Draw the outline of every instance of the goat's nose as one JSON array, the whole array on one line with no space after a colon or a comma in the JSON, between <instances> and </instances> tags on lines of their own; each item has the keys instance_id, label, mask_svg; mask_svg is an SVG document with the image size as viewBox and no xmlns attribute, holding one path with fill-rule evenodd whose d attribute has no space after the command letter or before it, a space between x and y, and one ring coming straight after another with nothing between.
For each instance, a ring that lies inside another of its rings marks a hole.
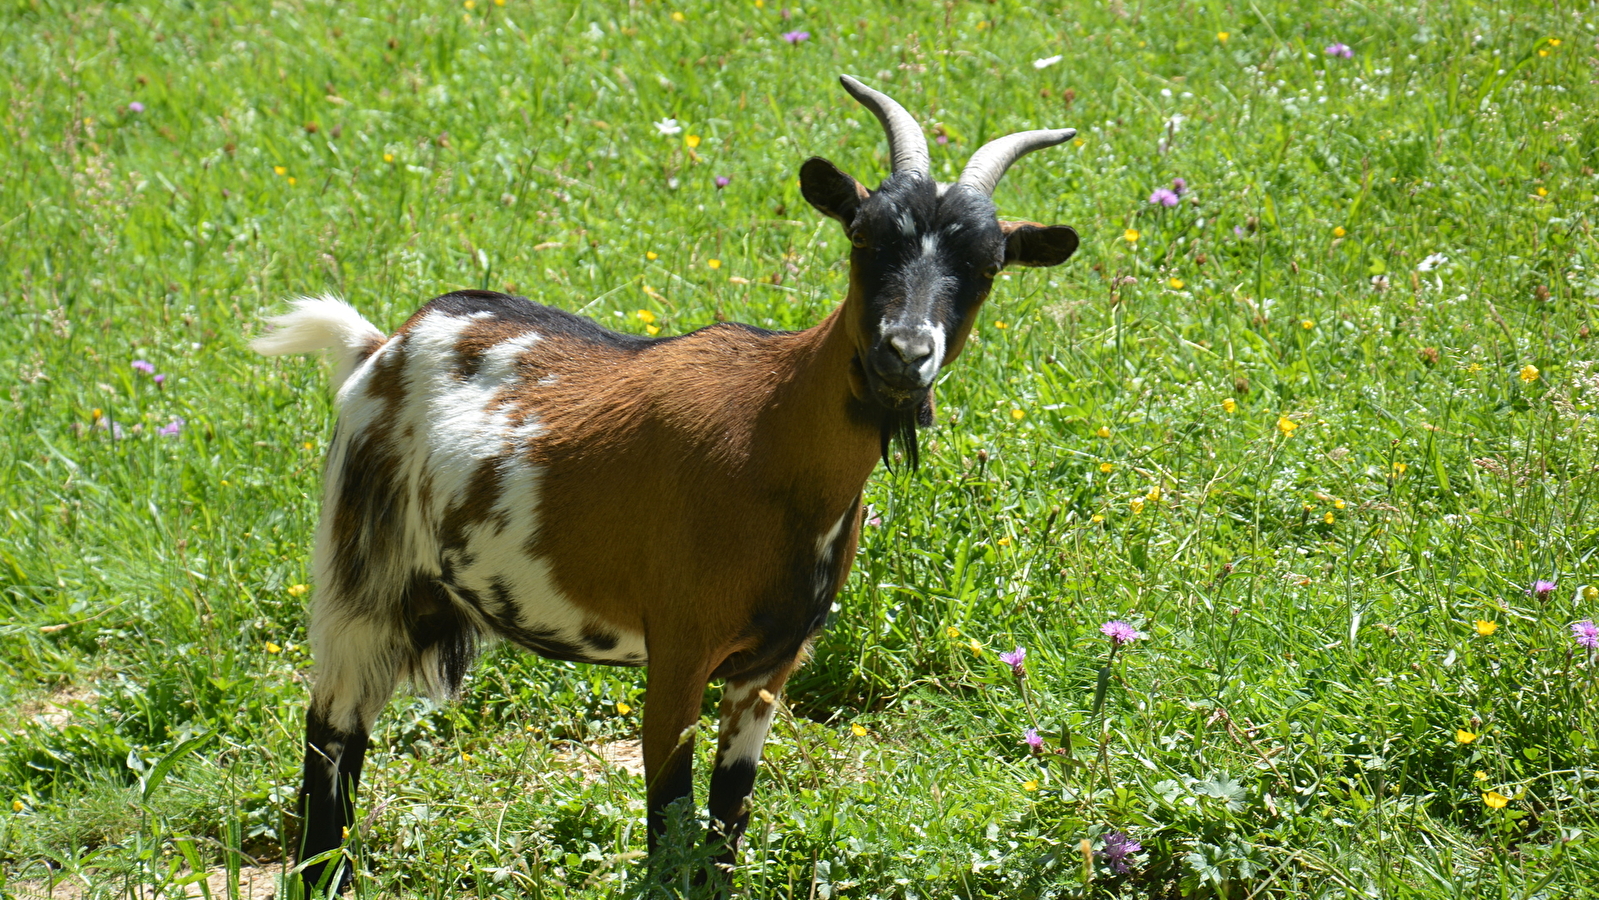
<instances>
[{"instance_id":1,"label":"goat's nose","mask_svg":"<svg viewBox=\"0 0 1599 900\"><path fill-rule=\"evenodd\" d=\"M919 333L906 335L895 335L890 337L888 343L903 362L911 365L915 365L926 359L933 352L933 342L929 336Z\"/></svg>"}]
</instances>

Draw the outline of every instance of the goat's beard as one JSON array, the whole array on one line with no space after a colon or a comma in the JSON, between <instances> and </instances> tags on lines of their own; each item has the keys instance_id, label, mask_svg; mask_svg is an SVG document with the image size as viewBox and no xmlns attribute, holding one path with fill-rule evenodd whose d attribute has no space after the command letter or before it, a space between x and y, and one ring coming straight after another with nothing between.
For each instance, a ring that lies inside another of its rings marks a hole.
<instances>
[{"instance_id":1,"label":"goat's beard","mask_svg":"<svg viewBox=\"0 0 1599 900\"><path fill-rule=\"evenodd\" d=\"M930 427L935 422L935 412L932 392L930 388L919 403L902 409L881 408L880 428L881 454L885 466L891 473L894 469L892 448L897 444L909 469L915 472L919 467L918 428Z\"/></svg>"}]
</instances>

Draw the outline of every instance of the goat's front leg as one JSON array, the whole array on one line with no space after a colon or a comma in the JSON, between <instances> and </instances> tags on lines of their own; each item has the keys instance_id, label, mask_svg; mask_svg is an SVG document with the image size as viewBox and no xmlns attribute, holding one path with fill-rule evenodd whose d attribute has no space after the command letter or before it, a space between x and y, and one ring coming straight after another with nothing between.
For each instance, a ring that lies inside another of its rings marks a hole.
<instances>
[{"instance_id":1,"label":"goat's front leg","mask_svg":"<svg viewBox=\"0 0 1599 900\"><path fill-rule=\"evenodd\" d=\"M678 660L652 646L648 649L650 660L646 681L643 730L643 744L647 797L648 848L653 857L666 827L666 808L676 800L693 795L693 768L694 732L709 675L702 662Z\"/></svg>"},{"instance_id":2,"label":"goat's front leg","mask_svg":"<svg viewBox=\"0 0 1599 900\"><path fill-rule=\"evenodd\" d=\"M728 875L736 861L738 844L747 827L750 815L749 800L755 780L757 765L775 713L777 701L790 674L799 663L797 659L772 672L750 678L728 680L719 709L719 739L716 766L712 775L709 794L710 842L721 845L717 858L718 868Z\"/></svg>"}]
</instances>

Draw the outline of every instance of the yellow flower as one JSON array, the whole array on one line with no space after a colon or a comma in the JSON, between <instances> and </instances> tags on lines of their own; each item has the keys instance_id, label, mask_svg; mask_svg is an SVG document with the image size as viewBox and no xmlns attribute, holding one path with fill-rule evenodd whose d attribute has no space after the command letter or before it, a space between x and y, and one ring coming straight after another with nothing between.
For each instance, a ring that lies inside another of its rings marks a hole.
<instances>
[{"instance_id":1,"label":"yellow flower","mask_svg":"<svg viewBox=\"0 0 1599 900\"><path fill-rule=\"evenodd\" d=\"M1013 420L1020 421L1025 417L1025 412L1018 408L1014 408L1010 411L1010 415Z\"/></svg>"},{"instance_id":2,"label":"yellow flower","mask_svg":"<svg viewBox=\"0 0 1599 900\"><path fill-rule=\"evenodd\" d=\"M947 636L951 639L958 639L961 635L959 629L953 626L948 626L946 629Z\"/></svg>"},{"instance_id":3,"label":"yellow flower","mask_svg":"<svg viewBox=\"0 0 1599 900\"><path fill-rule=\"evenodd\" d=\"M1473 775L1476 780L1487 780L1488 776L1486 772L1479 770Z\"/></svg>"},{"instance_id":4,"label":"yellow flower","mask_svg":"<svg viewBox=\"0 0 1599 900\"><path fill-rule=\"evenodd\" d=\"M1548 43L1550 46L1557 47L1561 45L1561 40L1557 38L1549 38Z\"/></svg>"},{"instance_id":5,"label":"yellow flower","mask_svg":"<svg viewBox=\"0 0 1599 900\"><path fill-rule=\"evenodd\" d=\"M269 654L277 654L281 652L282 648L274 642L269 641L264 644L264 650Z\"/></svg>"},{"instance_id":6,"label":"yellow flower","mask_svg":"<svg viewBox=\"0 0 1599 900\"><path fill-rule=\"evenodd\" d=\"M1333 230L1333 236L1340 238L1346 235L1346 230L1341 226L1336 226Z\"/></svg>"},{"instance_id":7,"label":"yellow flower","mask_svg":"<svg viewBox=\"0 0 1599 900\"><path fill-rule=\"evenodd\" d=\"M496 6L503 6L506 4L506 0L494 0Z\"/></svg>"},{"instance_id":8,"label":"yellow flower","mask_svg":"<svg viewBox=\"0 0 1599 900\"><path fill-rule=\"evenodd\" d=\"M1129 243L1135 243L1139 240L1140 236L1139 232L1135 229L1129 228L1124 231L1123 240Z\"/></svg>"},{"instance_id":9,"label":"yellow flower","mask_svg":"<svg viewBox=\"0 0 1599 900\"><path fill-rule=\"evenodd\" d=\"M1333 512L1329 511L1324 514L1323 519L1324 523L1330 525L1335 523L1335 516Z\"/></svg>"},{"instance_id":10,"label":"yellow flower","mask_svg":"<svg viewBox=\"0 0 1599 900\"><path fill-rule=\"evenodd\" d=\"M1168 280L1169 287L1174 290L1179 290L1183 288L1185 283L1179 278L1173 277Z\"/></svg>"},{"instance_id":11,"label":"yellow flower","mask_svg":"<svg viewBox=\"0 0 1599 900\"><path fill-rule=\"evenodd\" d=\"M1096 514L1091 517L1091 522L1095 524L1103 523L1104 519L1104 516L1100 514Z\"/></svg>"},{"instance_id":12,"label":"yellow flower","mask_svg":"<svg viewBox=\"0 0 1599 900\"><path fill-rule=\"evenodd\" d=\"M980 656L982 651L982 647L980 643L977 639L974 638L970 640L968 645L975 656Z\"/></svg>"},{"instance_id":13,"label":"yellow flower","mask_svg":"<svg viewBox=\"0 0 1599 900\"><path fill-rule=\"evenodd\" d=\"M1008 327L1006 323L1002 321L997 321L993 323L995 328L1000 330L1004 330Z\"/></svg>"},{"instance_id":14,"label":"yellow flower","mask_svg":"<svg viewBox=\"0 0 1599 900\"><path fill-rule=\"evenodd\" d=\"M471 754L463 751L460 756L462 762L470 763L473 759Z\"/></svg>"},{"instance_id":15,"label":"yellow flower","mask_svg":"<svg viewBox=\"0 0 1599 900\"><path fill-rule=\"evenodd\" d=\"M1152 502L1158 501L1161 496L1161 489L1157 486L1151 488L1146 495L1146 499Z\"/></svg>"},{"instance_id":16,"label":"yellow flower","mask_svg":"<svg viewBox=\"0 0 1599 900\"><path fill-rule=\"evenodd\" d=\"M1474 625L1477 634L1485 637L1490 636L1497 630L1498 625L1495 621L1481 620L1475 620Z\"/></svg>"},{"instance_id":17,"label":"yellow flower","mask_svg":"<svg viewBox=\"0 0 1599 900\"><path fill-rule=\"evenodd\" d=\"M671 15L672 19L677 22L683 22L686 20L686 16L680 11L674 11Z\"/></svg>"},{"instance_id":18,"label":"yellow flower","mask_svg":"<svg viewBox=\"0 0 1599 900\"><path fill-rule=\"evenodd\" d=\"M287 587L287 593L294 597L299 597L304 595L308 590L308 586L304 584L295 584Z\"/></svg>"},{"instance_id":19,"label":"yellow flower","mask_svg":"<svg viewBox=\"0 0 1599 900\"><path fill-rule=\"evenodd\" d=\"M657 317L652 311L645 309L640 309L634 314L637 319L646 324L650 324L656 321Z\"/></svg>"},{"instance_id":20,"label":"yellow flower","mask_svg":"<svg viewBox=\"0 0 1599 900\"><path fill-rule=\"evenodd\" d=\"M1306 319L1301 321L1301 327L1305 330L1312 330L1315 326L1315 321Z\"/></svg>"},{"instance_id":21,"label":"yellow flower","mask_svg":"<svg viewBox=\"0 0 1599 900\"><path fill-rule=\"evenodd\" d=\"M1541 197L1545 197L1549 194L1546 188L1540 186L1537 190L1537 194Z\"/></svg>"},{"instance_id":22,"label":"yellow flower","mask_svg":"<svg viewBox=\"0 0 1599 900\"><path fill-rule=\"evenodd\" d=\"M1509 798L1495 791L1489 791L1482 794L1483 799L1486 805L1493 809L1499 809L1503 808L1510 802Z\"/></svg>"},{"instance_id":23,"label":"yellow flower","mask_svg":"<svg viewBox=\"0 0 1599 900\"><path fill-rule=\"evenodd\" d=\"M1408 464L1403 462L1395 462L1393 465L1394 474L1399 475L1404 475L1408 469Z\"/></svg>"},{"instance_id":24,"label":"yellow flower","mask_svg":"<svg viewBox=\"0 0 1599 900\"><path fill-rule=\"evenodd\" d=\"M1290 436L1298 428L1298 424L1289 419L1285 416L1279 416L1276 426L1280 432L1286 436Z\"/></svg>"},{"instance_id":25,"label":"yellow flower","mask_svg":"<svg viewBox=\"0 0 1599 900\"><path fill-rule=\"evenodd\" d=\"M653 336L658 334L661 330L659 326L653 325L646 325L645 329L648 335Z\"/></svg>"},{"instance_id":26,"label":"yellow flower","mask_svg":"<svg viewBox=\"0 0 1599 900\"><path fill-rule=\"evenodd\" d=\"M280 176L286 175L287 171L286 167L282 166L274 166L274 173Z\"/></svg>"},{"instance_id":27,"label":"yellow flower","mask_svg":"<svg viewBox=\"0 0 1599 900\"><path fill-rule=\"evenodd\" d=\"M1463 729L1457 729L1455 737L1457 743L1463 744L1469 744L1477 739L1479 735Z\"/></svg>"},{"instance_id":28,"label":"yellow flower","mask_svg":"<svg viewBox=\"0 0 1599 900\"><path fill-rule=\"evenodd\" d=\"M714 270L721 268L721 261L718 259L709 259L707 262L708 267Z\"/></svg>"},{"instance_id":29,"label":"yellow flower","mask_svg":"<svg viewBox=\"0 0 1599 900\"><path fill-rule=\"evenodd\" d=\"M765 0L755 0L755 4L756 8L765 8Z\"/></svg>"},{"instance_id":30,"label":"yellow flower","mask_svg":"<svg viewBox=\"0 0 1599 900\"><path fill-rule=\"evenodd\" d=\"M1012 539L1008 536L998 539L997 543L1002 546L1008 546L1012 543Z\"/></svg>"},{"instance_id":31,"label":"yellow flower","mask_svg":"<svg viewBox=\"0 0 1599 900\"><path fill-rule=\"evenodd\" d=\"M1129 501L1132 512L1137 515L1142 513L1145 505L1145 502L1143 498L1133 498Z\"/></svg>"},{"instance_id":32,"label":"yellow flower","mask_svg":"<svg viewBox=\"0 0 1599 900\"><path fill-rule=\"evenodd\" d=\"M25 807L21 800L14 800L12 806L14 812L22 812Z\"/></svg>"},{"instance_id":33,"label":"yellow flower","mask_svg":"<svg viewBox=\"0 0 1599 900\"><path fill-rule=\"evenodd\" d=\"M1114 464L1109 462L1102 462L1098 467L1100 472L1104 474L1110 474L1114 469Z\"/></svg>"},{"instance_id":34,"label":"yellow flower","mask_svg":"<svg viewBox=\"0 0 1599 900\"><path fill-rule=\"evenodd\" d=\"M1096 435L1100 438L1108 438L1112 435L1110 429L1106 426L1102 426L1096 431Z\"/></svg>"},{"instance_id":35,"label":"yellow flower","mask_svg":"<svg viewBox=\"0 0 1599 900\"><path fill-rule=\"evenodd\" d=\"M645 255L647 260L652 261L658 259L658 255L653 251L647 251Z\"/></svg>"},{"instance_id":36,"label":"yellow flower","mask_svg":"<svg viewBox=\"0 0 1599 900\"><path fill-rule=\"evenodd\" d=\"M1589 585L1582 588L1582 595L1585 601L1592 602L1599 599L1599 587Z\"/></svg>"},{"instance_id":37,"label":"yellow flower","mask_svg":"<svg viewBox=\"0 0 1599 900\"><path fill-rule=\"evenodd\" d=\"M383 161L386 163L391 163L394 161L394 157L392 153L385 153L383 156Z\"/></svg>"},{"instance_id":38,"label":"yellow flower","mask_svg":"<svg viewBox=\"0 0 1599 900\"><path fill-rule=\"evenodd\" d=\"M1078 138L1073 141L1073 145L1080 148L1086 144L1086 140L1082 138Z\"/></svg>"},{"instance_id":39,"label":"yellow flower","mask_svg":"<svg viewBox=\"0 0 1599 900\"><path fill-rule=\"evenodd\" d=\"M1541 57L1546 57L1549 55L1549 51L1546 49L1539 49L1537 54Z\"/></svg>"},{"instance_id":40,"label":"yellow flower","mask_svg":"<svg viewBox=\"0 0 1599 900\"><path fill-rule=\"evenodd\" d=\"M287 180L289 185L293 186L297 184L297 178L291 176Z\"/></svg>"},{"instance_id":41,"label":"yellow flower","mask_svg":"<svg viewBox=\"0 0 1599 900\"><path fill-rule=\"evenodd\" d=\"M1216 37L1219 42L1225 43L1230 37L1230 32L1222 31L1216 34Z\"/></svg>"},{"instance_id":42,"label":"yellow flower","mask_svg":"<svg viewBox=\"0 0 1599 900\"><path fill-rule=\"evenodd\" d=\"M1222 407L1225 412L1230 414L1235 412L1237 408L1237 405L1235 400L1231 398L1225 398L1222 402Z\"/></svg>"},{"instance_id":43,"label":"yellow flower","mask_svg":"<svg viewBox=\"0 0 1599 900\"><path fill-rule=\"evenodd\" d=\"M857 737L864 737L867 733L867 729L858 723L851 724L851 733Z\"/></svg>"},{"instance_id":44,"label":"yellow flower","mask_svg":"<svg viewBox=\"0 0 1599 900\"><path fill-rule=\"evenodd\" d=\"M1039 784L1037 780L1030 779L1023 782L1022 789L1027 792L1034 792L1038 790Z\"/></svg>"},{"instance_id":45,"label":"yellow flower","mask_svg":"<svg viewBox=\"0 0 1599 900\"><path fill-rule=\"evenodd\" d=\"M103 416L103 410L99 408L93 408L91 411L91 415L92 419L97 420L101 419Z\"/></svg>"},{"instance_id":46,"label":"yellow flower","mask_svg":"<svg viewBox=\"0 0 1599 900\"><path fill-rule=\"evenodd\" d=\"M1344 509L1346 505L1346 501L1339 499L1334 501L1333 505L1335 509Z\"/></svg>"},{"instance_id":47,"label":"yellow flower","mask_svg":"<svg viewBox=\"0 0 1599 900\"><path fill-rule=\"evenodd\" d=\"M314 449L314 444L309 441L305 441L302 445L304 449L309 451Z\"/></svg>"},{"instance_id":48,"label":"yellow flower","mask_svg":"<svg viewBox=\"0 0 1599 900\"><path fill-rule=\"evenodd\" d=\"M626 715L631 712L632 708L630 705L624 702L616 702L616 712L621 715Z\"/></svg>"},{"instance_id":49,"label":"yellow flower","mask_svg":"<svg viewBox=\"0 0 1599 900\"><path fill-rule=\"evenodd\" d=\"M1523 382L1528 383L1536 381L1540 376L1540 372L1538 368L1532 364L1528 364L1519 371L1519 377Z\"/></svg>"},{"instance_id":50,"label":"yellow flower","mask_svg":"<svg viewBox=\"0 0 1599 900\"><path fill-rule=\"evenodd\" d=\"M464 0L463 7L468 10L472 10L475 8L476 4L475 0Z\"/></svg>"},{"instance_id":51,"label":"yellow flower","mask_svg":"<svg viewBox=\"0 0 1599 900\"><path fill-rule=\"evenodd\" d=\"M693 134L685 135L685 145L691 149L695 148L700 145L701 140L700 136Z\"/></svg>"}]
</instances>

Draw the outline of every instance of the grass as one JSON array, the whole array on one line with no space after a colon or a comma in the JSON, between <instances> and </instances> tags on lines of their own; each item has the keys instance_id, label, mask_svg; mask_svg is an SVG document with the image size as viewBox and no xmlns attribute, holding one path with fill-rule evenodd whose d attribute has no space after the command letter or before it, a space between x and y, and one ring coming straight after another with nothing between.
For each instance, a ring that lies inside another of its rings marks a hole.
<instances>
[{"instance_id":1,"label":"grass","mask_svg":"<svg viewBox=\"0 0 1599 900\"><path fill-rule=\"evenodd\" d=\"M797 165L815 153L874 184L887 167L881 130L835 83L847 71L895 95L936 135L934 170L948 179L983 140L1025 127L1076 126L1081 141L1022 160L995 194L1003 214L1076 226L1084 248L1063 268L1010 273L944 384L919 473L877 474L857 568L769 743L740 881L754 897L1593 897L1599 778L1594 655L1573 642L1571 624L1598 616L1599 351L1592 348L1599 253L1592 230L1599 143L1592 12L1556 4L1077 3L1060 11L1014 2L901 5L668 3L64 3L11 0L0 8L0 328L7 393L0 440L0 893L59 879L94 897L176 897L201 869L281 862L309 667L302 614L321 454L332 424L324 370L311 360L262 360L244 349L259 317L293 294L334 291L389 328L428 298L461 286L511 290L630 331L686 332L723 316L782 329L812 325L843 295L845 239L798 196ZM638 733L641 673L550 662L500 649L480 663L462 703L442 710L401 696L381 719L364 795L362 896L632 896L643 890L642 780L586 755ZM1142 843L1123 875L1098 853L1113 831ZM1100 625L1123 619L1147 636L1114 652ZM1187 185L1175 208L1148 202L1176 177ZM1021 682L997 653L1028 649ZM1037 758L1021 740L1030 726L1046 740Z\"/></svg>"}]
</instances>

